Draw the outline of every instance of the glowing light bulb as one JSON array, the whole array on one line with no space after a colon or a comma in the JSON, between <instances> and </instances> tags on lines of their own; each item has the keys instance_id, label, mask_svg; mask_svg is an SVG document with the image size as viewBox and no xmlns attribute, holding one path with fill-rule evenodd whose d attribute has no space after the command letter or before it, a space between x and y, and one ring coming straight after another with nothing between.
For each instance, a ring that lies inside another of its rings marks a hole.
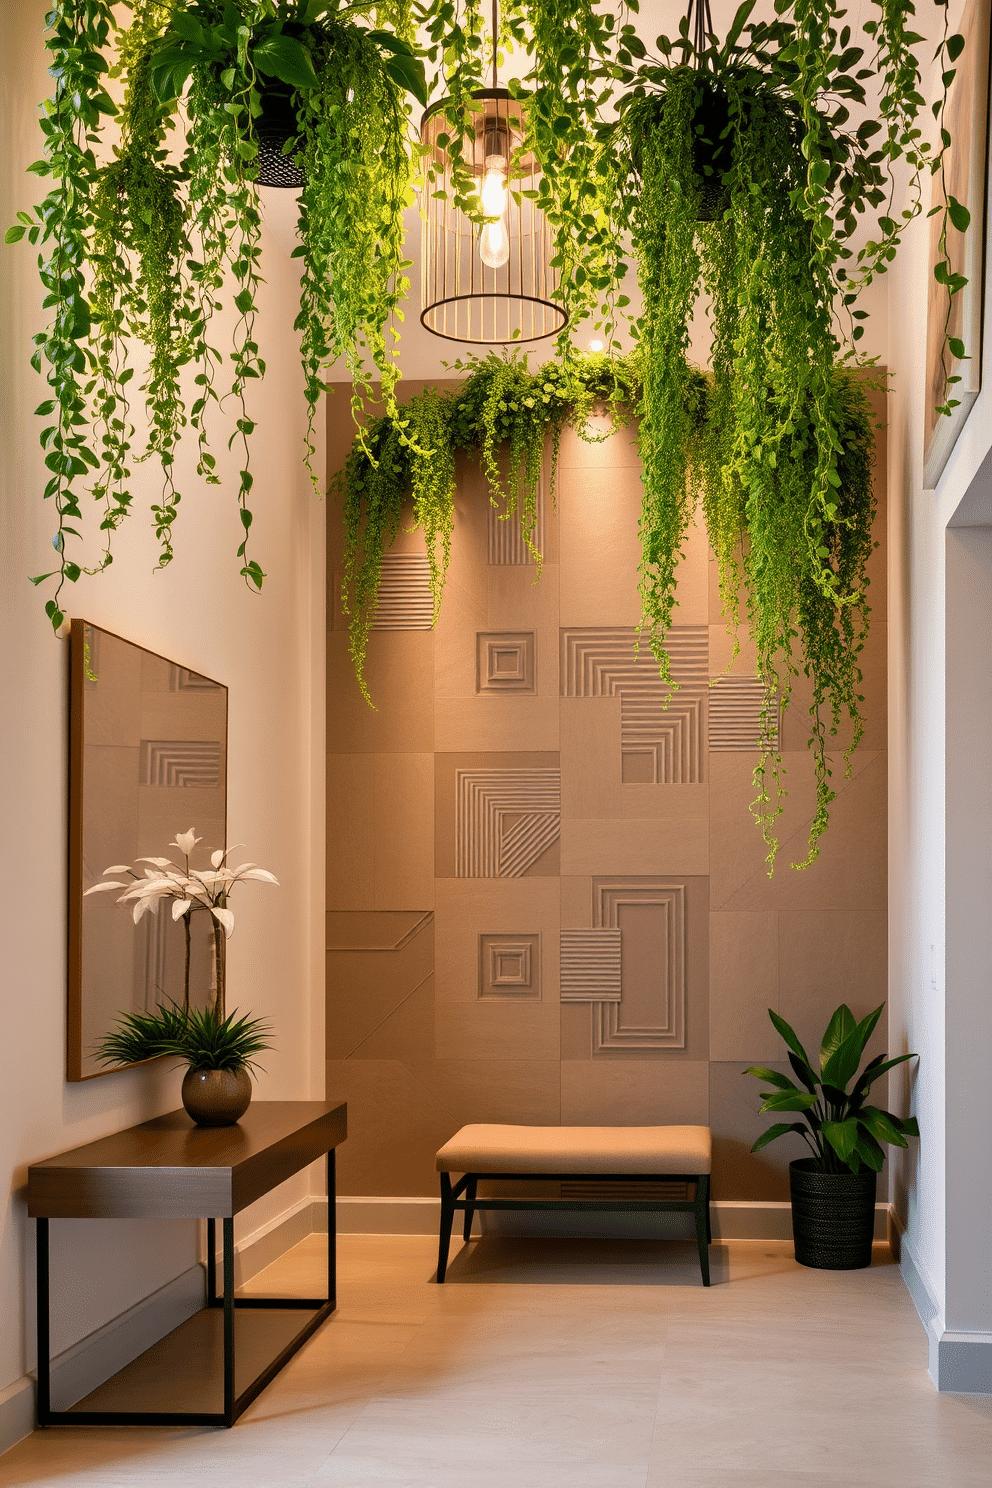
<instances>
[{"instance_id":1,"label":"glowing light bulb","mask_svg":"<svg viewBox=\"0 0 992 1488\"><path fill-rule=\"evenodd\" d=\"M589 350L594 353L602 352L604 348L604 344L601 340L595 339L589 342Z\"/></svg>"},{"instance_id":2,"label":"glowing light bulb","mask_svg":"<svg viewBox=\"0 0 992 1488\"><path fill-rule=\"evenodd\" d=\"M495 270L507 264L510 254L510 246L509 237L502 222L498 221L487 223L482 227L480 235L480 256L483 264Z\"/></svg>"},{"instance_id":3,"label":"glowing light bulb","mask_svg":"<svg viewBox=\"0 0 992 1488\"><path fill-rule=\"evenodd\" d=\"M486 169L480 193L482 212L488 218L502 218L506 205L506 170L505 163L501 156L489 156L486 160Z\"/></svg>"}]
</instances>

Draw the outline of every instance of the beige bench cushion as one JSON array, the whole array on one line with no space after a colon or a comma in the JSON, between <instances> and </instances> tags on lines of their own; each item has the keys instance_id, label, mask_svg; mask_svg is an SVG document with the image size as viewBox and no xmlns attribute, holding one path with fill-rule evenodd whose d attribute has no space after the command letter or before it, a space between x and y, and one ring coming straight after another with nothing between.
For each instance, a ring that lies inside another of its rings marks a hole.
<instances>
[{"instance_id":1,"label":"beige bench cushion","mask_svg":"<svg viewBox=\"0 0 992 1488\"><path fill-rule=\"evenodd\" d=\"M436 1168L440 1172L583 1174L591 1175L630 1174L709 1174L711 1170L711 1132L708 1126L569 1127L477 1124L465 1126L437 1152Z\"/></svg>"}]
</instances>

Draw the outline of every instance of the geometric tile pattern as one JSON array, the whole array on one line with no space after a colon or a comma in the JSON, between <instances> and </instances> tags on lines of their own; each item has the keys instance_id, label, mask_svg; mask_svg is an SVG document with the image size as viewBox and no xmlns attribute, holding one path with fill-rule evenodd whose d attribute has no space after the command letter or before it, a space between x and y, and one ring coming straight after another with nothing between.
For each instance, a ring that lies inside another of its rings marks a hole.
<instances>
[{"instance_id":1,"label":"geometric tile pattern","mask_svg":"<svg viewBox=\"0 0 992 1488\"><path fill-rule=\"evenodd\" d=\"M498 508L490 501L487 507L487 560L490 565L501 565L520 566L534 563L534 559L521 534L518 510L507 518L501 518ZM543 481L539 484L536 506L536 521L532 542L539 553L543 553L544 543L544 506Z\"/></svg>"},{"instance_id":2,"label":"geometric tile pattern","mask_svg":"<svg viewBox=\"0 0 992 1488\"><path fill-rule=\"evenodd\" d=\"M706 743L706 698L708 687L708 626L679 626L670 628L665 639L672 679L679 689L673 692L663 683L646 639L633 627L562 630L562 695L570 697L620 697L621 709L622 778L627 781L689 785L703 780Z\"/></svg>"},{"instance_id":3,"label":"geometric tile pattern","mask_svg":"<svg viewBox=\"0 0 992 1488\"><path fill-rule=\"evenodd\" d=\"M684 885L660 879L638 878L593 879L593 916L597 925L616 927L623 931L623 981L621 1002L598 1002L593 1009L593 1054L616 1050L685 1048L686 1038L686 926Z\"/></svg>"},{"instance_id":4,"label":"geometric tile pattern","mask_svg":"<svg viewBox=\"0 0 992 1488\"><path fill-rule=\"evenodd\" d=\"M432 630L434 618L434 602L430 584L430 565L427 556L411 554L387 554L382 557L381 578L376 609L371 627L372 631Z\"/></svg>"},{"instance_id":5,"label":"geometric tile pattern","mask_svg":"<svg viewBox=\"0 0 992 1488\"><path fill-rule=\"evenodd\" d=\"M589 929L562 929L560 933L560 997L562 1003L591 1002L621 1002L621 932L619 928L593 928Z\"/></svg>"},{"instance_id":6,"label":"geometric tile pattern","mask_svg":"<svg viewBox=\"0 0 992 1488\"><path fill-rule=\"evenodd\" d=\"M499 877L522 877L560 836L561 793L559 768L493 768L456 771L455 876L462 878Z\"/></svg>"},{"instance_id":7,"label":"geometric tile pattern","mask_svg":"<svg viewBox=\"0 0 992 1488\"><path fill-rule=\"evenodd\" d=\"M479 998L497 998L541 1000L540 955L540 935L536 933L519 934L489 934L480 936L479 969Z\"/></svg>"},{"instance_id":8,"label":"geometric tile pattern","mask_svg":"<svg viewBox=\"0 0 992 1488\"><path fill-rule=\"evenodd\" d=\"M709 692L709 749L720 752L761 749L762 745L762 711L765 693L764 685L759 678L721 676L712 683ZM770 736L765 742L770 749L777 748L779 731L777 710L772 714Z\"/></svg>"},{"instance_id":9,"label":"geometric tile pattern","mask_svg":"<svg viewBox=\"0 0 992 1488\"><path fill-rule=\"evenodd\" d=\"M221 754L220 740L199 740L142 740L140 750L140 784L162 787L175 787L218 788L220 784Z\"/></svg>"},{"instance_id":10,"label":"geometric tile pattern","mask_svg":"<svg viewBox=\"0 0 992 1488\"><path fill-rule=\"evenodd\" d=\"M477 633L477 692L511 692L534 693L536 688L535 673L535 640L534 632Z\"/></svg>"}]
</instances>

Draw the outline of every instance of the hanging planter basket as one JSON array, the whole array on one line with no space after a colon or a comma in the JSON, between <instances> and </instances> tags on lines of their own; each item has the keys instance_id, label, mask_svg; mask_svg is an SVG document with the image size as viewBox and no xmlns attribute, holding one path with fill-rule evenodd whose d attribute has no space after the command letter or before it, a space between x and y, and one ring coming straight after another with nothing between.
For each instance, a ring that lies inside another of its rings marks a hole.
<instances>
[{"instance_id":1,"label":"hanging planter basket","mask_svg":"<svg viewBox=\"0 0 992 1488\"><path fill-rule=\"evenodd\" d=\"M297 190L305 184L305 175L295 162L292 154L286 154L286 147L298 134L297 116L290 97L279 92L264 95L262 112L255 123L255 134L258 147L256 185Z\"/></svg>"}]
</instances>

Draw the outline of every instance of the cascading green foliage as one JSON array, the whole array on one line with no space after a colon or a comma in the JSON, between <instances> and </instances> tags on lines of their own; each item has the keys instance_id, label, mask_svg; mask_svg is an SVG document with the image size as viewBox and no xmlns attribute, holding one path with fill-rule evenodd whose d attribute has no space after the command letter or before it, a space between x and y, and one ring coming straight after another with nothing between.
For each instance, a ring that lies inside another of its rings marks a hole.
<instances>
[{"instance_id":1,"label":"cascading green foliage","mask_svg":"<svg viewBox=\"0 0 992 1488\"><path fill-rule=\"evenodd\" d=\"M258 589L265 573L247 551L252 523L250 441L257 422L247 394L265 371L254 332L261 252L256 126L266 99L277 95L296 116L296 153L308 176L301 203L303 286L299 319L310 417L306 454L309 467L314 416L328 365L343 356L356 382L356 408L370 383L366 357L389 392L398 374L385 330L403 295L402 212L410 199L409 94L426 103L424 70L411 45L412 15L409 0L343 4L312 0L128 0L132 23L119 31L112 7L93 0L64 0L48 17L56 92L45 113L46 157L33 168L56 182L36 213L22 213L7 237L54 245L43 272L54 324L37 339L36 367L47 359L54 396L39 407L42 417L60 411L41 437L53 477L45 491L58 508L58 569L34 580L59 580L47 612L56 628L62 623L61 586L111 562L110 537L131 509L132 461L154 455L162 467L164 485L151 511L163 566L173 558L172 532L181 498L174 482L177 443L188 423L197 437L199 474L218 483L208 426L220 415L234 424L227 447L237 447L241 574ZM100 562L88 568L66 556L66 539L80 537L82 482L101 503L106 546ZM111 75L125 79L118 135L109 161L97 155L102 119L118 113L103 84L113 43L118 53ZM145 449L136 456L128 343L144 342ZM212 317L229 302L237 313L227 370L211 335ZM168 146L179 110L185 113L185 151L178 160ZM183 375L192 367L196 392L188 407ZM370 17L394 30L367 30L355 20Z\"/></svg>"},{"instance_id":2,"label":"cascading green foliage","mask_svg":"<svg viewBox=\"0 0 992 1488\"><path fill-rule=\"evenodd\" d=\"M755 807L768 846L770 871L777 851L774 827L783 793L777 744L778 721L800 670L811 680L810 734L818 798L805 866L814 860L832 800L830 746L842 726L850 725L847 761L862 735L859 657L868 631L867 563L874 546L873 418L862 376L840 365L829 370L822 406L808 400L793 410L791 429L779 437L775 464L759 464L761 475L745 485L731 351L723 344L711 374L689 367L682 342L675 336L670 361L679 378L680 416L663 403L671 465L658 465L666 481L659 501L646 488L642 522L644 627L666 678L665 631L671 622L675 564L688 525L700 501L718 563L726 612L735 631L737 598L741 589L766 691ZM395 540L411 497L414 523L426 533L437 619L453 530L456 452L478 457L500 517L515 519L540 568L534 542L537 488L550 434L552 485L560 433L569 422L587 439L605 437L587 427L593 406L613 405L613 426L640 412L642 445L649 418L651 347L646 339L636 355L619 363L601 354L550 362L530 375L523 360L491 357L466 364L467 382L454 393L429 389L358 436L335 485L343 498L345 531L344 608L350 619L351 653L362 692L371 703L363 672L385 551ZM810 503L819 455L816 430L826 417L835 445L837 480L830 519L813 518L821 553L810 554ZM821 572L828 561L836 582L824 586Z\"/></svg>"},{"instance_id":3,"label":"cascading green foliage","mask_svg":"<svg viewBox=\"0 0 992 1488\"><path fill-rule=\"evenodd\" d=\"M700 492L729 624L736 634L741 585L765 691L764 748L756 771L756 809L774 865L782 791L775 725L800 665L813 680L811 739L818 798L805 863L814 861L833 797L827 745L844 715L852 724L851 752L861 735L858 658L867 632L866 573L873 514L870 419L863 389L835 366L843 350L834 325L834 283L816 251L816 230L804 208L806 130L800 107L741 66L717 74L682 65L668 70L663 90L635 94L624 114L621 139L640 187L631 221L645 306L640 328L644 392L640 436L644 485L641 591L653 651L667 676L664 635L672 620L677 561ZM713 370L705 400L705 433L699 439L700 388L688 361L689 323L698 294L709 295ZM797 630L802 656L793 655Z\"/></svg>"},{"instance_id":4,"label":"cascading green foliage","mask_svg":"<svg viewBox=\"0 0 992 1488\"><path fill-rule=\"evenodd\" d=\"M639 385L635 364L601 354L571 357L567 362L550 362L531 375L524 358L491 356L455 365L469 375L456 393L429 388L360 432L334 484L343 500L345 534L344 609L350 618L350 652L363 695L371 703L364 673L368 639L375 612L383 554L398 534L405 504L412 498L414 525L423 529L430 560L435 621L439 613L453 532L457 452L477 457L486 476L490 500L503 520L516 520L540 572L541 556L535 544L538 493L550 436L550 494L553 498L561 432L570 422L584 438L597 441L606 435L588 427L588 416L597 404L613 408L615 429L638 401Z\"/></svg>"},{"instance_id":5,"label":"cascading green foliage","mask_svg":"<svg viewBox=\"0 0 992 1488\"><path fill-rule=\"evenodd\" d=\"M300 201L301 246L295 251L303 266L301 309L296 324L301 336L308 408L308 469L313 452L313 425L328 366L343 355L354 384L353 408L360 417L364 397L371 393L371 370L378 369L387 404L399 374L395 359L395 332L387 347L387 321L403 314L399 306L409 287L403 256L403 210L410 203L412 158L407 144L407 112L403 92L383 67L381 48L362 30L329 24L311 32L311 51L319 83L299 96L298 117L301 149L297 158L306 178Z\"/></svg>"}]
</instances>

